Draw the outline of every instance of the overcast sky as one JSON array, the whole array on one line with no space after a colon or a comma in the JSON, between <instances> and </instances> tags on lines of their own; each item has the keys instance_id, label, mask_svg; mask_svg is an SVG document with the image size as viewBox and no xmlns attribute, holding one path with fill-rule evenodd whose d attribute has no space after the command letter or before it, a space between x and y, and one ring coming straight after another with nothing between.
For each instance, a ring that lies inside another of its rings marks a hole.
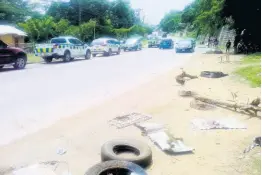
<instances>
[{"instance_id":1,"label":"overcast sky","mask_svg":"<svg viewBox=\"0 0 262 175\"><path fill-rule=\"evenodd\" d=\"M183 10L186 5L187 5L194 0L130 0L131 4L133 8L139 8L143 9L144 12L146 17L145 16L145 20L147 23L154 24L158 24L165 14L166 13L167 13L171 10Z\"/></svg>"}]
</instances>

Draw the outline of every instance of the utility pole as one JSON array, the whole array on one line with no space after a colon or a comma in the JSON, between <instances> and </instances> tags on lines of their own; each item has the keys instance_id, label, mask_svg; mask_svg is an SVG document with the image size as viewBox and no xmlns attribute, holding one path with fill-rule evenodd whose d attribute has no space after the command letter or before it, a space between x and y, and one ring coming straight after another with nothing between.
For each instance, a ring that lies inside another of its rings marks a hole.
<instances>
[{"instance_id":1,"label":"utility pole","mask_svg":"<svg viewBox=\"0 0 262 175\"><path fill-rule=\"evenodd\" d=\"M94 30L94 40L95 38L96 27L96 23L95 21Z\"/></svg>"}]
</instances>

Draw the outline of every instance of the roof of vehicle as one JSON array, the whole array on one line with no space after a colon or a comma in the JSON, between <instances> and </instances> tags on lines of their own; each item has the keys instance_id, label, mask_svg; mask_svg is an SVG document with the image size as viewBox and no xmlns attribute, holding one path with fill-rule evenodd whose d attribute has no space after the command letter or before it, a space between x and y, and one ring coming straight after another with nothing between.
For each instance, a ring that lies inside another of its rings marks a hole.
<instances>
[{"instance_id":1,"label":"roof of vehicle","mask_svg":"<svg viewBox=\"0 0 262 175\"><path fill-rule=\"evenodd\" d=\"M61 36L53 38L50 40L55 39L62 39L60 38L67 39L78 39L78 38L71 36Z\"/></svg>"},{"instance_id":2,"label":"roof of vehicle","mask_svg":"<svg viewBox=\"0 0 262 175\"><path fill-rule=\"evenodd\" d=\"M114 40L119 41L117 39L113 38L105 37L101 37L103 38L98 38L94 40L106 40L104 41L109 40Z\"/></svg>"}]
</instances>

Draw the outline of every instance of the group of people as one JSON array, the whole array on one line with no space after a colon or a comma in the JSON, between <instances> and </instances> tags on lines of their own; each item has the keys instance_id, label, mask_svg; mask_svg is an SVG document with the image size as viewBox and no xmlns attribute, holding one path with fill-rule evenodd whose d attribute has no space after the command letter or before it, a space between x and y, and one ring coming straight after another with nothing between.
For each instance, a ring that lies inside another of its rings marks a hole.
<instances>
[{"instance_id":1,"label":"group of people","mask_svg":"<svg viewBox=\"0 0 262 175\"><path fill-rule=\"evenodd\" d=\"M209 37L208 42L208 47L217 47L219 43L218 39L215 37Z\"/></svg>"}]
</instances>

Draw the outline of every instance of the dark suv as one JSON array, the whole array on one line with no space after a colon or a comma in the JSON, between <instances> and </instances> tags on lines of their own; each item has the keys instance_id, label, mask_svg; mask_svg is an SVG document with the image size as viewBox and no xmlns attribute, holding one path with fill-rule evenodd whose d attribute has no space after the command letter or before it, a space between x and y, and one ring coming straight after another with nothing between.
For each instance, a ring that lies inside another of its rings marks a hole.
<instances>
[{"instance_id":1,"label":"dark suv","mask_svg":"<svg viewBox=\"0 0 262 175\"><path fill-rule=\"evenodd\" d=\"M27 56L25 52L22 49L14 47L10 47L2 41L0 39L0 69L4 67L6 65L14 65L12 66L16 69L22 69L26 66L27 60Z\"/></svg>"}]
</instances>

